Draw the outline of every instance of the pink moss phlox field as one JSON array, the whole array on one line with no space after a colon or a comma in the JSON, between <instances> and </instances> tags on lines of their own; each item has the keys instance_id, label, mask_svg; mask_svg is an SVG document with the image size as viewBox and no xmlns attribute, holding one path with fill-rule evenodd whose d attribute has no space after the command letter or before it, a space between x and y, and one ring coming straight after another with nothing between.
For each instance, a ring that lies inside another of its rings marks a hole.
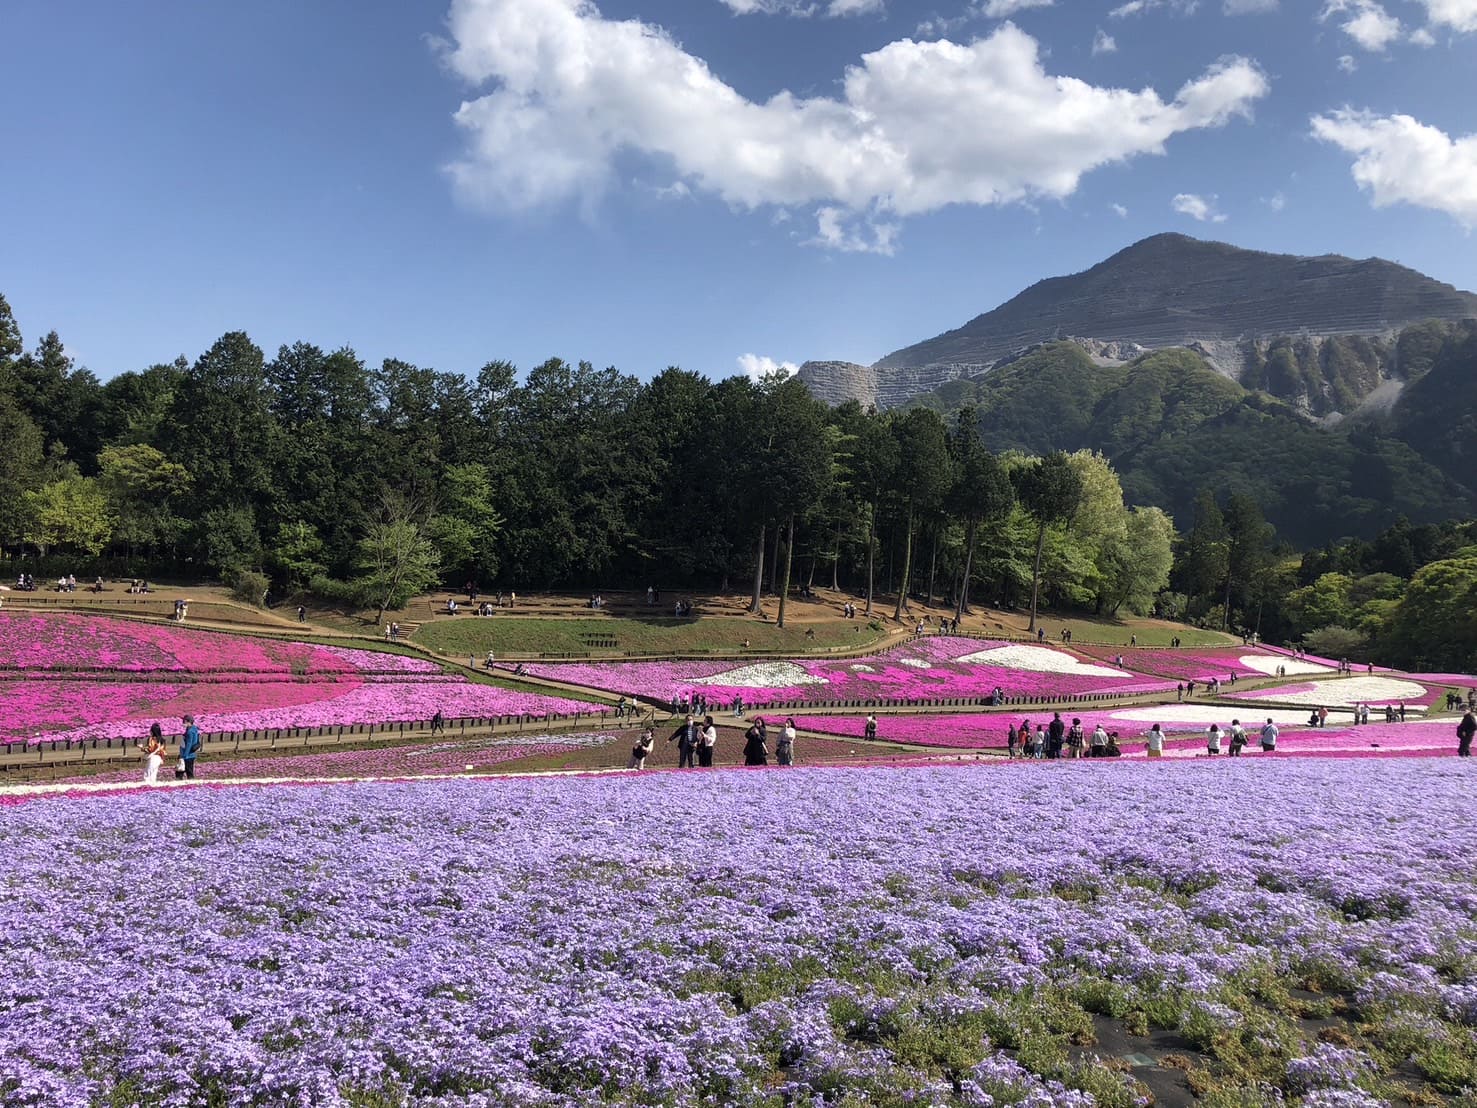
<instances>
[{"instance_id":1,"label":"pink moss phlox field","mask_svg":"<svg viewBox=\"0 0 1477 1108\"><path fill-rule=\"evenodd\" d=\"M1455 735L1456 720L1410 722L1403 724L1374 723L1357 726L1280 728L1275 755L1264 755L1259 746L1260 719L1242 719L1249 741L1242 757L1293 756L1392 758L1397 757L1436 757L1455 754L1458 740ZM1201 756L1207 752L1204 727L1194 738L1171 734L1165 744L1166 755L1184 757ZM1143 756L1145 749L1142 733L1121 741L1128 756ZM1222 758L1229 749L1228 740L1222 739Z\"/></svg>"},{"instance_id":2,"label":"pink moss phlox field","mask_svg":"<svg viewBox=\"0 0 1477 1108\"><path fill-rule=\"evenodd\" d=\"M567 735L518 734L360 750L298 754L287 752L273 756L221 759L206 757L196 764L201 779L218 778L409 778L486 769L515 759L568 752L611 744L622 736L600 733ZM64 779L72 783L136 782L140 776L136 769Z\"/></svg>"},{"instance_id":3,"label":"pink moss phlox field","mask_svg":"<svg viewBox=\"0 0 1477 1108\"><path fill-rule=\"evenodd\" d=\"M879 715L877 739L922 746L966 749L1005 748L1007 727L1020 721L1015 714L961 714L957 715ZM863 738L867 716L833 716L805 715L796 717L796 726L802 730L854 738ZM1050 718L1049 713L1042 717L1042 723Z\"/></svg>"},{"instance_id":4,"label":"pink moss phlox field","mask_svg":"<svg viewBox=\"0 0 1477 1108\"><path fill-rule=\"evenodd\" d=\"M1238 1086L1228 1103L1370 1105L1366 1074L1438 1099L1411 1078L1410 1053L1319 1043L1318 1021L1290 1019L1261 1000L1313 980L1379 1027L1466 1059L1477 1011L1477 839L1470 765L1446 760L1221 759L1217 761L686 774L159 790L9 807L0 831L9 880L0 902L6 973L0 976L0 1098L8 1108L93 1108L98 1105L434 1105L440 1108L614 1104L800 1106L854 1104L1053 1108L1136 1103L1105 1066L1094 1071L1099 1099L1028 1071L1029 1057L995 1041L1062 1015L1088 1017L1075 998L1109 997L1181 1039L1257 1023L1257 1056L1287 1058L1268 1084ZM949 1079L918 1045L948 1049ZM1084 1083L1076 1066L1049 1065L1062 1081Z\"/></svg>"},{"instance_id":5,"label":"pink moss phlox field","mask_svg":"<svg viewBox=\"0 0 1477 1108\"><path fill-rule=\"evenodd\" d=\"M428 660L389 653L262 638L110 617L56 613L37 614L0 611L0 671L100 670L133 673L161 672L175 674L243 673L300 676L367 673L388 674L439 673L441 668Z\"/></svg>"},{"instance_id":6,"label":"pink moss phlox field","mask_svg":"<svg viewBox=\"0 0 1477 1108\"><path fill-rule=\"evenodd\" d=\"M961 661L967 655L1021 644L934 635L875 655L846 659L796 659L780 662L711 661L667 662L551 663L528 666L534 675L613 692L673 699L688 691L706 695L715 703L727 704L737 695L756 707L780 701L883 700L924 700L987 697L999 686L1007 697L1039 698L1102 693L1151 693L1173 688L1166 681L1125 672L1114 675L1049 672ZM714 678L737 672L774 674L755 684L725 683ZM1052 649L1066 664L1078 660L1075 654Z\"/></svg>"},{"instance_id":7,"label":"pink moss phlox field","mask_svg":"<svg viewBox=\"0 0 1477 1108\"><path fill-rule=\"evenodd\" d=\"M1245 647L1156 649L1129 647L1122 648L1094 646L1079 648L1080 652L1102 661L1112 662L1121 655L1126 669L1179 681L1193 680L1199 682L1215 678L1225 684L1233 673L1238 679L1265 678L1265 674L1243 664L1241 658L1255 655L1273 657L1271 653L1260 648Z\"/></svg>"}]
</instances>

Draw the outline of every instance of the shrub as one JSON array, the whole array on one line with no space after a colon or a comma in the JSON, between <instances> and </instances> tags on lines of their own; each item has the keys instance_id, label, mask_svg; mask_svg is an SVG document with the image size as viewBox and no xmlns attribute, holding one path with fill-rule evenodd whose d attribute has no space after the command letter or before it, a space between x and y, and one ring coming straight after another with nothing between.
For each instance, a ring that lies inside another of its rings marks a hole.
<instances>
[{"instance_id":1,"label":"shrub","mask_svg":"<svg viewBox=\"0 0 1477 1108\"><path fill-rule=\"evenodd\" d=\"M270 582L266 575L258 571L242 569L235 571L231 585L231 594L234 599L255 606L263 606Z\"/></svg>"}]
</instances>

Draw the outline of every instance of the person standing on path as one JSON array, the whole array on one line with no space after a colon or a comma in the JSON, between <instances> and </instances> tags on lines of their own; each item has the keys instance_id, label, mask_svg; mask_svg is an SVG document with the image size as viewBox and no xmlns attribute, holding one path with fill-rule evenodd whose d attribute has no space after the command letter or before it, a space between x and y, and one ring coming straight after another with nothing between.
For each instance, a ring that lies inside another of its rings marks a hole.
<instances>
[{"instance_id":1,"label":"person standing on path","mask_svg":"<svg viewBox=\"0 0 1477 1108\"><path fill-rule=\"evenodd\" d=\"M1269 717L1260 732L1261 748L1264 753L1275 751L1279 732L1272 718Z\"/></svg>"},{"instance_id":2,"label":"person standing on path","mask_svg":"<svg viewBox=\"0 0 1477 1108\"><path fill-rule=\"evenodd\" d=\"M768 764L767 729L762 717L756 717L745 733L744 762L745 766L764 766Z\"/></svg>"},{"instance_id":3,"label":"person standing on path","mask_svg":"<svg viewBox=\"0 0 1477 1108\"><path fill-rule=\"evenodd\" d=\"M1007 750L1008 758L1013 759L1017 757L1018 734L1015 724L1011 723L1007 732Z\"/></svg>"},{"instance_id":4,"label":"person standing on path","mask_svg":"<svg viewBox=\"0 0 1477 1108\"><path fill-rule=\"evenodd\" d=\"M776 745L776 763L781 766L793 766L793 751L796 734L795 724L793 718L787 718Z\"/></svg>"},{"instance_id":5,"label":"person standing on path","mask_svg":"<svg viewBox=\"0 0 1477 1108\"><path fill-rule=\"evenodd\" d=\"M1146 749L1148 758L1162 758L1164 746L1164 735L1159 723L1154 723L1148 735ZM1106 734L1102 745L1106 746ZM1097 730L1102 731L1101 724ZM1093 739L1096 745L1096 734Z\"/></svg>"},{"instance_id":6,"label":"person standing on path","mask_svg":"<svg viewBox=\"0 0 1477 1108\"><path fill-rule=\"evenodd\" d=\"M1461 757L1470 757L1472 741L1477 732L1477 716L1469 709L1463 716L1457 728L1459 743L1457 754Z\"/></svg>"},{"instance_id":7,"label":"person standing on path","mask_svg":"<svg viewBox=\"0 0 1477 1108\"><path fill-rule=\"evenodd\" d=\"M875 714L869 714L866 719L864 729L864 738L869 740L876 739L877 735L877 722Z\"/></svg>"},{"instance_id":8,"label":"person standing on path","mask_svg":"<svg viewBox=\"0 0 1477 1108\"><path fill-rule=\"evenodd\" d=\"M147 743L138 744L138 748L145 756L144 784L155 785L166 748L162 736L160 725L156 722L151 724Z\"/></svg>"},{"instance_id":9,"label":"person standing on path","mask_svg":"<svg viewBox=\"0 0 1477 1108\"><path fill-rule=\"evenodd\" d=\"M1061 751L1065 735L1065 722L1061 719L1060 712L1056 712L1048 727L1047 758L1056 759L1060 758Z\"/></svg>"},{"instance_id":10,"label":"person standing on path","mask_svg":"<svg viewBox=\"0 0 1477 1108\"><path fill-rule=\"evenodd\" d=\"M1218 724L1212 723L1209 728L1207 734L1207 749L1209 755L1214 756L1221 754L1221 741L1222 735Z\"/></svg>"},{"instance_id":11,"label":"person standing on path","mask_svg":"<svg viewBox=\"0 0 1477 1108\"><path fill-rule=\"evenodd\" d=\"M711 715L705 716L700 738L700 745L698 750L699 764L702 768L712 768L714 761L715 751L718 734L715 722Z\"/></svg>"},{"instance_id":12,"label":"person standing on path","mask_svg":"<svg viewBox=\"0 0 1477 1108\"><path fill-rule=\"evenodd\" d=\"M195 776L195 764L202 744L200 731L192 715L186 715L181 718L185 726L180 748L180 758L183 763L184 774L187 779L193 780Z\"/></svg>"},{"instance_id":13,"label":"person standing on path","mask_svg":"<svg viewBox=\"0 0 1477 1108\"><path fill-rule=\"evenodd\" d=\"M1247 741L1245 731L1238 719L1233 719L1230 731L1230 755L1234 757L1240 756L1242 750L1245 746Z\"/></svg>"},{"instance_id":14,"label":"person standing on path","mask_svg":"<svg viewBox=\"0 0 1477 1108\"><path fill-rule=\"evenodd\" d=\"M679 761L679 768L693 768L695 764L695 754L700 742L700 732L693 716L689 713L685 718L685 722L669 737L668 742L676 741L678 745Z\"/></svg>"}]
</instances>

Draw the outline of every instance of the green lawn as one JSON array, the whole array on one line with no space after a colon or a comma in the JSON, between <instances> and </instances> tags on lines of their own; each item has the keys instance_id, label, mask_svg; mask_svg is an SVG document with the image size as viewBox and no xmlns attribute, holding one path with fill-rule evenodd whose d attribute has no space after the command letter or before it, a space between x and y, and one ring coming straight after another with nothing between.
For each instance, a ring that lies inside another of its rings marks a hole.
<instances>
[{"instance_id":1,"label":"green lawn","mask_svg":"<svg viewBox=\"0 0 1477 1108\"><path fill-rule=\"evenodd\" d=\"M879 642L885 636L860 621L833 620L793 625L782 629L771 623L729 617L703 617L695 620L598 618L524 618L501 613L493 617L461 616L439 619L421 626L412 636L414 642L435 651L458 656L465 654L481 658L490 649L502 654L529 654L561 652L628 653L652 652L670 654L741 651L746 640L752 650L799 654L830 648L860 648ZM607 645L591 645L596 639Z\"/></svg>"}]
</instances>

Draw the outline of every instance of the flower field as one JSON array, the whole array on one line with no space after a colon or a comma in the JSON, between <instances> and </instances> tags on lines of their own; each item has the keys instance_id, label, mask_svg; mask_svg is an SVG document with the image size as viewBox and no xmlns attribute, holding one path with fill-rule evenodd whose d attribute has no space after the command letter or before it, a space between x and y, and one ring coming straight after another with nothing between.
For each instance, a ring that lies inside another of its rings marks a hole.
<instances>
[{"instance_id":1,"label":"flower field","mask_svg":"<svg viewBox=\"0 0 1477 1108\"><path fill-rule=\"evenodd\" d=\"M1100 647L1079 647L1082 653L1101 660L1112 661L1121 656L1125 667L1136 672L1181 681L1205 682L1215 677L1225 683L1234 675L1239 679L1265 677L1275 672L1276 667L1292 662L1285 656L1244 647L1163 649ZM1325 667L1317 667L1317 672L1326 672Z\"/></svg>"},{"instance_id":2,"label":"flower field","mask_svg":"<svg viewBox=\"0 0 1477 1108\"><path fill-rule=\"evenodd\" d=\"M1080 658L1062 649L950 637L930 637L875 655L857 659L802 660L738 663L732 661L563 663L529 665L528 671L539 676L616 693L636 693L675 699L688 692L704 693L715 702L728 703L736 694L755 706L786 701L874 700L879 699L921 700L986 697L999 686L1007 697L1050 697L1112 692L1127 693L1172 691L1172 683Z\"/></svg>"},{"instance_id":3,"label":"flower field","mask_svg":"<svg viewBox=\"0 0 1477 1108\"><path fill-rule=\"evenodd\" d=\"M1070 763L1039 774L985 767L707 774L189 790L30 801L8 809L0 830L8 877L0 896L7 970L0 978L0 1102L24 1107L109 1104L526 1105L1138 1105L1148 1093L1182 1104L1191 1090L1220 1104L1362 1105L1454 1096L1477 1081L1477 843L1470 766L1452 761L1248 760L1210 764Z\"/></svg>"},{"instance_id":4,"label":"flower field","mask_svg":"<svg viewBox=\"0 0 1477 1108\"><path fill-rule=\"evenodd\" d=\"M7 710L0 717L0 742L144 736L155 721L168 733L178 732L182 715L193 714L204 731L227 731L302 728L423 720L439 711L448 718L559 714L598 711L598 704L474 683L444 672L430 660L374 651L257 638L102 617L0 613L0 694Z\"/></svg>"},{"instance_id":5,"label":"flower field","mask_svg":"<svg viewBox=\"0 0 1477 1108\"><path fill-rule=\"evenodd\" d=\"M1374 706L1404 702L1409 707L1429 704L1438 694L1415 681L1388 676L1352 676L1259 689L1252 691L1229 694L1233 700L1269 700L1312 707L1325 706L1351 706L1364 703Z\"/></svg>"}]
</instances>

